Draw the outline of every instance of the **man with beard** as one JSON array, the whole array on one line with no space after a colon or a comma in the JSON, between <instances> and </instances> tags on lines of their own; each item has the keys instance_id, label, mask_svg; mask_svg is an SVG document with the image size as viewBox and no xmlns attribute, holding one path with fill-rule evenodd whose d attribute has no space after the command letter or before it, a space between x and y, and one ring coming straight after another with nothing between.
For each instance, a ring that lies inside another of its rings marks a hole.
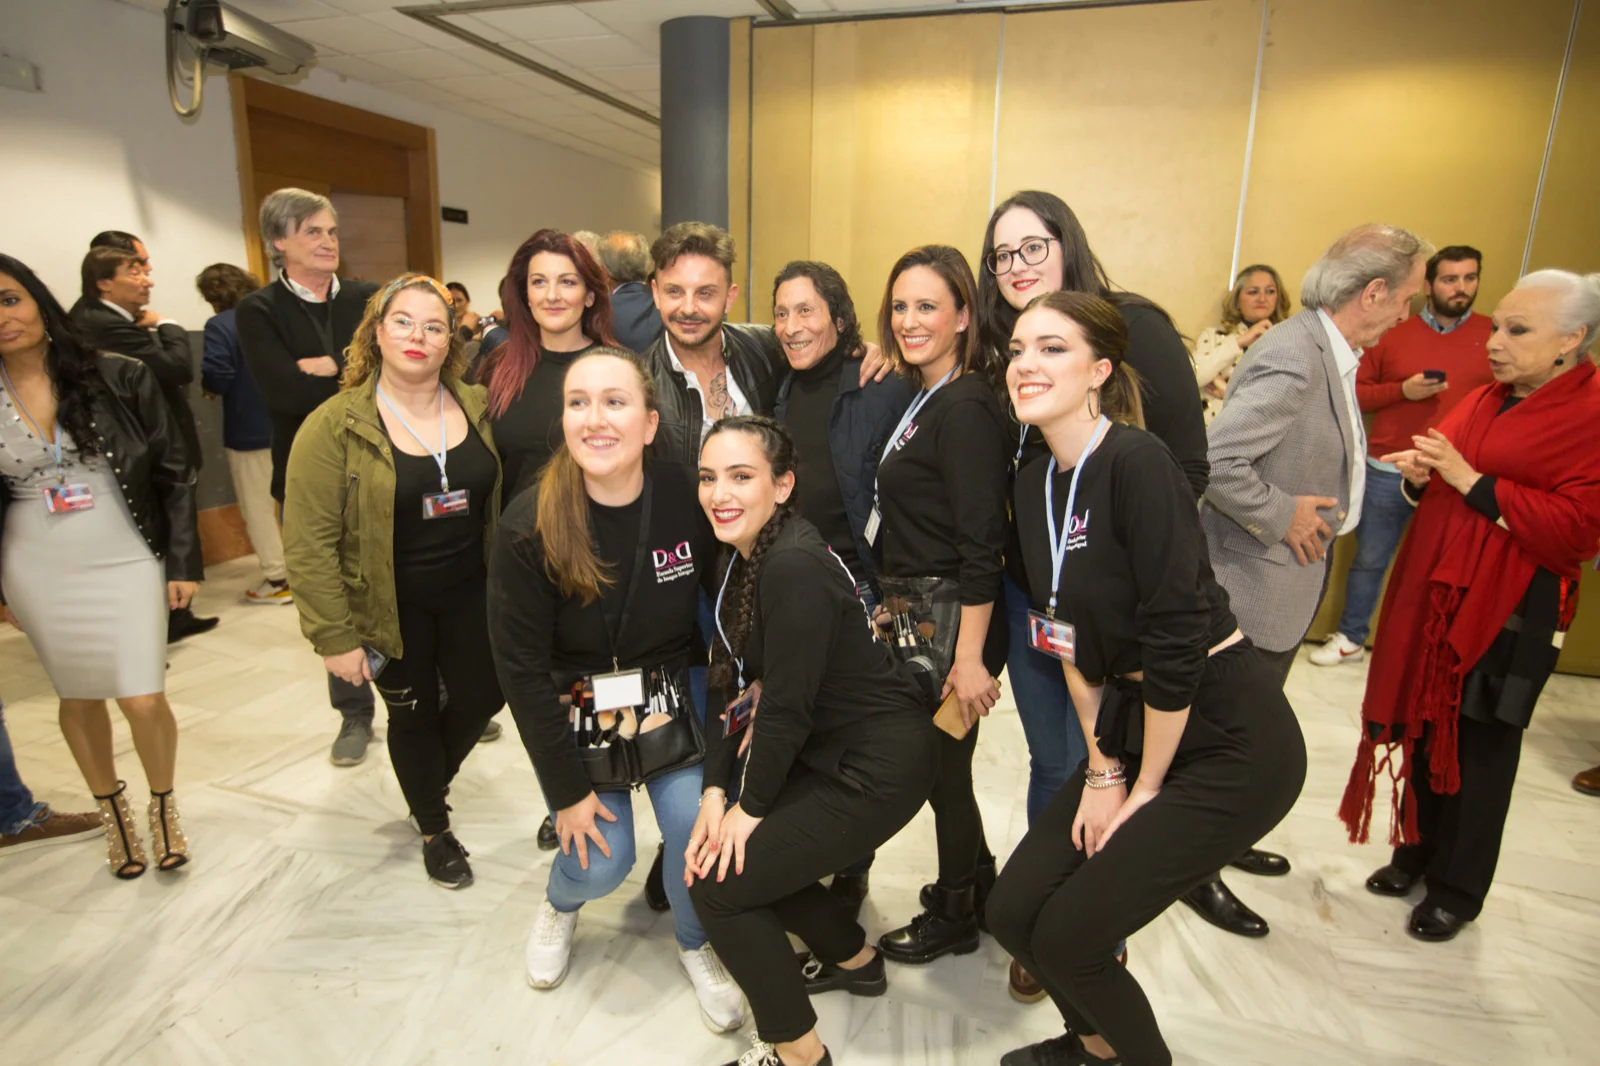
<instances>
[{"instance_id":1,"label":"man with beard","mask_svg":"<svg viewBox=\"0 0 1600 1066\"><path fill-rule=\"evenodd\" d=\"M1438 426L1450 410L1480 386L1493 383L1485 348L1492 329L1489 317L1471 312L1479 287L1481 252L1468 245L1444 246L1428 260L1425 273L1427 299L1420 313L1386 333L1361 359L1355 391L1362 411L1370 416L1365 504L1357 536L1357 554L1347 577L1346 596L1338 631L1309 656L1318 667L1360 662L1385 575L1414 509L1401 495L1400 471L1376 457L1413 448L1412 438Z\"/></svg>"}]
</instances>

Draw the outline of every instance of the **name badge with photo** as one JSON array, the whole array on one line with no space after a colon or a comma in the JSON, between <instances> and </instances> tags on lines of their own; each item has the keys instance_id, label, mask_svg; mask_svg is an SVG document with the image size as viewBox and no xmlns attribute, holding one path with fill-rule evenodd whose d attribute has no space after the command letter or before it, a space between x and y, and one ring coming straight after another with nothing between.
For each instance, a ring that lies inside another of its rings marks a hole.
<instances>
[{"instance_id":1,"label":"name badge with photo","mask_svg":"<svg viewBox=\"0 0 1600 1066\"><path fill-rule=\"evenodd\" d=\"M469 489L459 489L454 491L425 494L422 499L423 511L423 519L428 520L465 515L470 513Z\"/></svg>"},{"instance_id":2,"label":"name badge with photo","mask_svg":"<svg viewBox=\"0 0 1600 1066\"><path fill-rule=\"evenodd\" d=\"M757 706L760 690L759 683L748 688L727 705L724 721L724 737L730 737L743 730L751 721Z\"/></svg>"},{"instance_id":3,"label":"name badge with photo","mask_svg":"<svg viewBox=\"0 0 1600 1066\"><path fill-rule=\"evenodd\" d=\"M595 710L601 712L643 706L646 702L643 670L634 669L612 673L592 675L593 705Z\"/></svg>"},{"instance_id":4,"label":"name badge with photo","mask_svg":"<svg viewBox=\"0 0 1600 1066\"><path fill-rule=\"evenodd\" d=\"M94 504L92 491L89 485L78 483L47 485L43 491L43 498L48 513L57 514L93 509Z\"/></svg>"},{"instance_id":5,"label":"name badge with photo","mask_svg":"<svg viewBox=\"0 0 1600 1066\"><path fill-rule=\"evenodd\" d=\"M1029 610L1029 644L1035 650L1060 661L1075 664L1075 626L1070 623L1051 618L1041 612Z\"/></svg>"}]
</instances>

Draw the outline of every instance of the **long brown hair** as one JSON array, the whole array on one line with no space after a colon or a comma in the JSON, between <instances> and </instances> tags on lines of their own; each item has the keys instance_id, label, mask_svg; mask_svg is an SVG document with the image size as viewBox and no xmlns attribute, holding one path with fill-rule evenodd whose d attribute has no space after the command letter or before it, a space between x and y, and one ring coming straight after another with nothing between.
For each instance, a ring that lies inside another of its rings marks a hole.
<instances>
[{"instance_id":1,"label":"long brown hair","mask_svg":"<svg viewBox=\"0 0 1600 1066\"><path fill-rule=\"evenodd\" d=\"M920 266L934 271L945 283L954 300L957 311L966 310L968 314L968 327L958 335L958 365L962 373L978 372L994 386L1003 386L1004 364L995 353L990 352L981 344L976 297L976 282L964 255L957 249L948 245L925 245L904 253L891 269L879 314L878 327L882 349L897 371L914 379L918 372L906 360L893 331L893 287L899 277L908 270Z\"/></svg>"},{"instance_id":2,"label":"long brown hair","mask_svg":"<svg viewBox=\"0 0 1600 1066\"><path fill-rule=\"evenodd\" d=\"M1285 290L1281 277L1276 269L1266 264L1251 264L1240 270L1228 295L1223 298L1221 320L1223 331L1230 331L1242 324L1243 319L1239 309L1240 298L1251 277L1257 273L1265 273L1270 276L1277 290L1278 296L1273 312L1269 317L1270 324L1277 325L1289 318L1292 303L1289 293Z\"/></svg>"},{"instance_id":3,"label":"long brown hair","mask_svg":"<svg viewBox=\"0 0 1600 1066\"><path fill-rule=\"evenodd\" d=\"M463 342L455 328L454 306L445 287L437 280L421 273L406 273L395 278L370 298L350 344L345 350L345 366L340 379L340 390L352 389L364 383L381 367L382 357L377 336L378 329L395 297L404 290L415 289L425 291L439 299L445 308L449 339L447 355L440 369L441 381L459 381L468 366Z\"/></svg>"},{"instance_id":4,"label":"long brown hair","mask_svg":"<svg viewBox=\"0 0 1600 1066\"><path fill-rule=\"evenodd\" d=\"M742 658L754 617L757 580L767 552L789 520L799 513L792 493L788 500L778 503L773 514L758 534L748 561L731 549L725 550L726 562L721 571L728 582L718 621L727 636L727 643L714 639L708 681L712 686L727 686L736 683L736 658ZM706 437L707 441L720 433L743 432L755 438L769 464L774 480L796 469L796 450L792 436L784 425L769 417L750 415L723 418L713 425Z\"/></svg>"},{"instance_id":5,"label":"long brown hair","mask_svg":"<svg viewBox=\"0 0 1600 1066\"><path fill-rule=\"evenodd\" d=\"M489 417L498 419L513 401L520 397L528 379L542 357L541 330L533 316L528 297L528 270L532 258L541 252L561 255L570 259L588 291L594 298L593 304L585 308L580 318L582 334L604 347L619 348L613 328L609 277L589 249L570 235L548 227L535 232L514 252L499 292L510 338L487 355L474 380L487 385Z\"/></svg>"},{"instance_id":6,"label":"long brown hair","mask_svg":"<svg viewBox=\"0 0 1600 1066\"><path fill-rule=\"evenodd\" d=\"M539 478L535 530L542 539L547 576L556 584L564 597L578 596L583 604L592 604L615 579L612 567L597 556L590 529L590 503L582 470L563 440L542 470ZM597 347L582 354L569 367L567 373L585 359L604 356L622 360L635 370L646 411L659 411L655 380L641 358L618 347Z\"/></svg>"},{"instance_id":7,"label":"long brown hair","mask_svg":"<svg viewBox=\"0 0 1600 1066\"><path fill-rule=\"evenodd\" d=\"M1121 312L1106 299L1083 292L1060 290L1040 295L1030 301L1023 313L1042 308L1054 311L1078 325L1095 357L1111 362L1112 371L1103 385L1091 393L1090 400L1093 414L1103 414L1113 421L1143 428L1145 424L1140 382L1136 371L1124 361L1129 341L1127 327Z\"/></svg>"}]
</instances>

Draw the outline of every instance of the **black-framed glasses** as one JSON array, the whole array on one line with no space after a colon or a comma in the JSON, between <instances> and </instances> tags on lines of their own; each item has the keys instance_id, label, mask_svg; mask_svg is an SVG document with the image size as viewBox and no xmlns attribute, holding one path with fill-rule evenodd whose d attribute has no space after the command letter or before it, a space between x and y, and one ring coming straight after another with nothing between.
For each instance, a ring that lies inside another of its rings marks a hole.
<instances>
[{"instance_id":1,"label":"black-framed glasses","mask_svg":"<svg viewBox=\"0 0 1600 1066\"><path fill-rule=\"evenodd\" d=\"M1004 275L1012 269L1019 258L1024 265L1038 265L1048 257L1050 244L1058 239L1051 237L1028 237L1022 241L1016 251L998 250L991 253L985 260L985 265L989 272L997 276Z\"/></svg>"}]
</instances>

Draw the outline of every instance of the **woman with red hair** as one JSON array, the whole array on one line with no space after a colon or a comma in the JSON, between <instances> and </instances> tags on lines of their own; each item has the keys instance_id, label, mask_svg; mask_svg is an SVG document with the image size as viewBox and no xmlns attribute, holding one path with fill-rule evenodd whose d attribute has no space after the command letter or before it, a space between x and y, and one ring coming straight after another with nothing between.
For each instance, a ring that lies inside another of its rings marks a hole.
<instances>
[{"instance_id":1,"label":"woman with red hair","mask_svg":"<svg viewBox=\"0 0 1600 1066\"><path fill-rule=\"evenodd\" d=\"M477 381L488 387L488 411L504 466L502 502L506 505L536 481L540 471L562 440L562 388L567 368L582 354L599 345L614 347L609 277L590 251L567 233L547 228L536 232L515 251L502 284L501 298L510 338L489 354L477 371Z\"/></svg>"}]
</instances>

